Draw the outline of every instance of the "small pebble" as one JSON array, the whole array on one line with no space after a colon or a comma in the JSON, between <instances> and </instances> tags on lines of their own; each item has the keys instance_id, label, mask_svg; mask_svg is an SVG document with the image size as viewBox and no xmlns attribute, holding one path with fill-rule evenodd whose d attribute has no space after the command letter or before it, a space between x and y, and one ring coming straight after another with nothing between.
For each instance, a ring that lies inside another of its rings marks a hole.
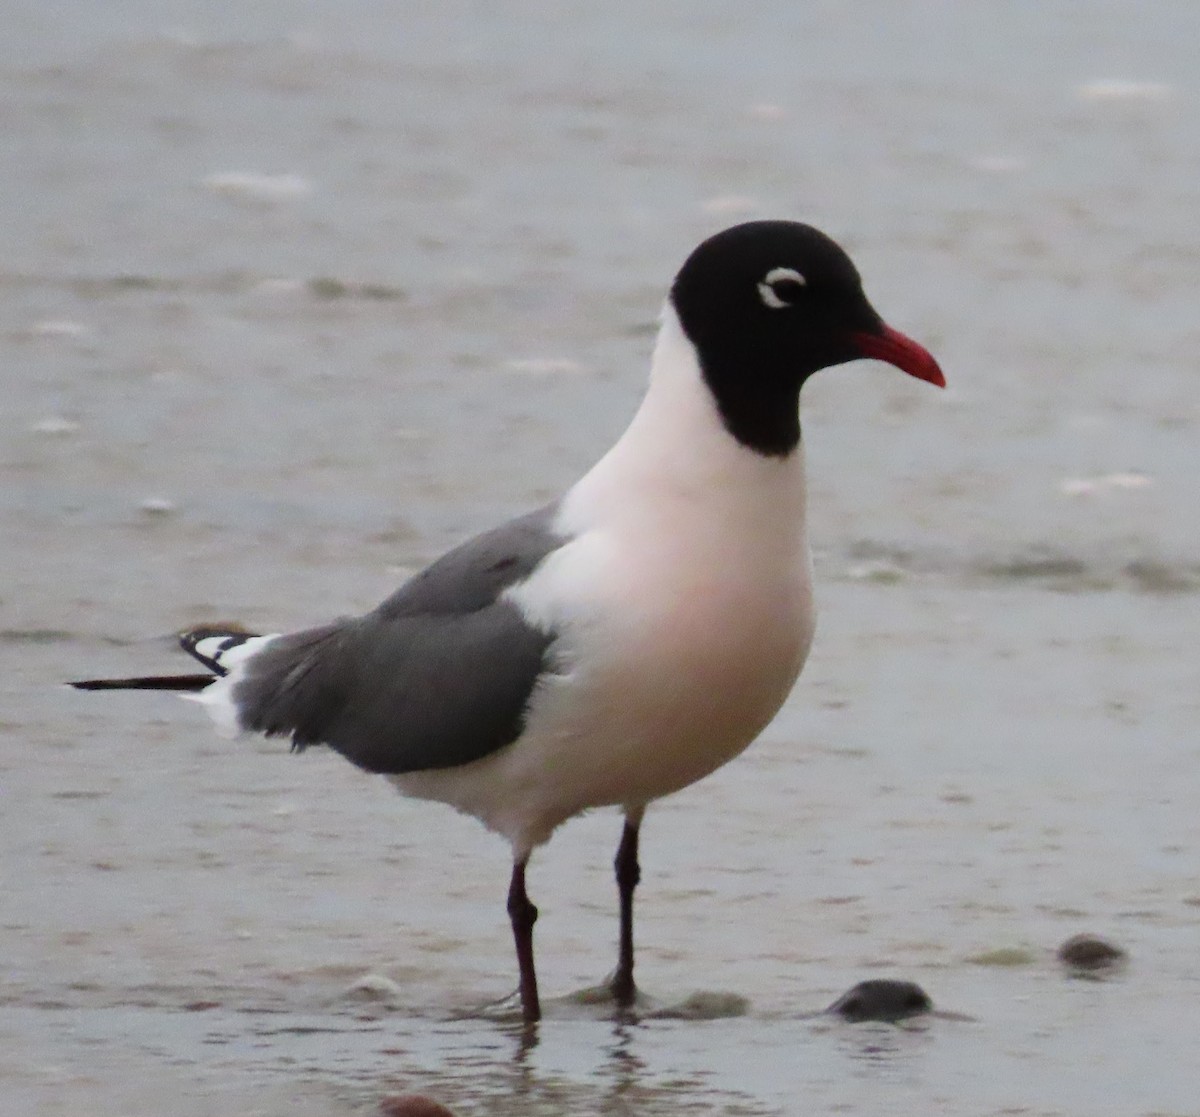
<instances>
[{"instance_id":1,"label":"small pebble","mask_svg":"<svg viewBox=\"0 0 1200 1117\"><path fill-rule=\"evenodd\" d=\"M402 994L401 986L383 975L369 973L364 975L352 984L346 992L348 997L354 1000L369 1002L387 1002L399 999Z\"/></svg>"},{"instance_id":2,"label":"small pebble","mask_svg":"<svg viewBox=\"0 0 1200 1117\"><path fill-rule=\"evenodd\" d=\"M79 337L87 333L87 328L82 324L76 321L61 319L47 319L35 323L31 331L35 336L48 337Z\"/></svg>"},{"instance_id":3,"label":"small pebble","mask_svg":"<svg viewBox=\"0 0 1200 1117\"><path fill-rule=\"evenodd\" d=\"M750 1009L750 1003L747 998L739 994L728 992L707 992L701 991L693 993L678 1003L654 1010L650 1015L656 1019L688 1020L695 1021L729 1019L747 1015Z\"/></svg>"},{"instance_id":4,"label":"small pebble","mask_svg":"<svg viewBox=\"0 0 1200 1117\"><path fill-rule=\"evenodd\" d=\"M1038 956L1033 950L1023 947L1000 947L973 955L965 958L966 962L976 965L1002 967L1014 967L1034 964L1038 960Z\"/></svg>"},{"instance_id":5,"label":"small pebble","mask_svg":"<svg viewBox=\"0 0 1200 1117\"><path fill-rule=\"evenodd\" d=\"M1060 961L1072 970L1093 973L1112 969L1122 964L1127 958L1127 953L1116 945L1098 936L1087 933L1080 933L1066 940L1059 948L1057 953Z\"/></svg>"},{"instance_id":6,"label":"small pebble","mask_svg":"<svg viewBox=\"0 0 1200 1117\"><path fill-rule=\"evenodd\" d=\"M350 294L350 289L347 283L334 277L326 276L318 276L308 280L306 285L309 293L318 298L330 300L343 298Z\"/></svg>"},{"instance_id":7,"label":"small pebble","mask_svg":"<svg viewBox=\"0 0 1200 1117\"><path fill-rule=\"evenodd\" d=\"M846 577L856 581L863 581L886 585L894 584L905 579L907 572L902 566L884 559L866 561L851 566L846 569Z\"/></svg>"},{"instance_id":8,"label":"small pebble","mask_svg":"<svg viewBox=\"0 0 1200 1117\"><path fill-rule=\"evenodd\" d=\"M252 289L252 293L262 295L292 295L305 289L305 283L298 278L272 277L257 282Z\"/></svg>"},{"instance_id":9,"label":"small pebble","mask_svg":"<svg viewBox=\"0 0 1200 1117\"><path fill-rule=\"evenodd\" d=\"M1125 79L1096 79L1077 86L1074 94L1081 100L1092 102L1138 101L1164 101L1171 96L1172 91L1170 86L1163 82Z\"/></svg>"},{"instance_id":10,"label":"small pebble","mask_svg":"<svg viewBox=\"0 0 1200 1117\"><path fill-rule=\"evenodd\" d=\"M379 1110L383 1117L457 1117L452 1111L438 1102L424 1095L407 1094L387 1096L381 1100Z\"/></svg>"},{"instance_id":11,"label":"small pebble","mask_svg":"<svg viewBox=\"0 0 1200 1117\"><path fill-rule=\"evenodd\" d=\"M80 430L80 423L62 416L54 415L33 423L29 428L32 433L57 437L73 434Z\"/></svg>"},{"instance_id":12,"label":"small pebble","mask_svg":"<svg viewBox=\"0 0 1200 1117\"><path fill-rule=\"evenodd\" d=\"M1154 479L1142 473L1127 471L1092 477L1070 478L1063 479L1059 484L1059 488L1063 495L1073 497L1089 497L1122 490L1126 491L1147 488L1154 485Z\"/></svg>"},{"instance_id":13,"label":"small pebble","mask_svg":"<svg viewBox=\"0 0 1200 1117\"><path fill-rule=\"evenodd\" d=\"M871 979L857 984L825 1010L851 1022L878 1021L893 1022L932 1011L932 1002L924 990L912 982L889 979Z\"/></svg>"},{"instance_id":14,"label":"small pebble","mask_svg":"<svg viewBox=\"0 0 1200 1117\"><path fill-rule=\"evenodd\" d=\"M507 371L524 375L538 376L580 375L586 371L585 367L578 362L567 358L526 358L505 360L503 367Z\"/></svg>"},{"instance_id":15,"label":"small pebble","mask_svg":"<svg viewBox=\"0 0 1200 1117\"><path fill-rule=\"evenodd\" d=\"M705 200L701 204L701 210L707 214L721 216L721 215L732 216L754 214L759 208L759 203L757 199L748 196L738 195L718 195Z\"/></svg>"},{"instance_id":16,"label":"small pebble","mask_svg":"<svg viewBox=\"0 0 1200 1117\"><path fill-rule=\"evenodd\" d=\"M202 180L202 185L214 193L236 200L273 204L284 202L310 194L313 190L312 184L301 176L293 174L266 174L254 172L229 171L210 174Z\"/></svg>"},{"instance_id":17,"label":"small pebble","mask_svg":"<svg viewBox=\"0 0 1200 1117\"><path fill-rule=\"evenodd\" d=\"M748 115L755 119L766 121L780 121L787 118L787 110L779 104L767 102L761 102L749 106Z\"/></svg>"},{"instance_id":18,"label":"small pebble","mask_svg":"<svg viewBox=\"0 0 1200 1117\"><path fill-rule=\"evenodd\" d=\"M1025 169L1027 164L1025 160L1019 157L995 154L983 154L972 157L969 161L969 166L978 171L991 174L1007 174L1017 172Z\"/></svg>"}]
</instances>

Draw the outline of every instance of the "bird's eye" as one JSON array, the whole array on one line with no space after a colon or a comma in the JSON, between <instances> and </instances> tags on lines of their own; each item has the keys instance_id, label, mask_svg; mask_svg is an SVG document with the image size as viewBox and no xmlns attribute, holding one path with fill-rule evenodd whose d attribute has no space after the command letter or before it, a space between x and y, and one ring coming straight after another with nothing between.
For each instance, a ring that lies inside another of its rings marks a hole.
<instances>
[{"instance_id":1,"label":"bird's eye","mask_svg":"<svg viewBox=\"0 0 1200 1117\"><path fill-rule=\"evenodd\" d=\"M794 305L807 282L804 276L793 268L777 267L768 272L757 288L764 304L771 309L781 309Z\"/></svg>"}]
</instances>

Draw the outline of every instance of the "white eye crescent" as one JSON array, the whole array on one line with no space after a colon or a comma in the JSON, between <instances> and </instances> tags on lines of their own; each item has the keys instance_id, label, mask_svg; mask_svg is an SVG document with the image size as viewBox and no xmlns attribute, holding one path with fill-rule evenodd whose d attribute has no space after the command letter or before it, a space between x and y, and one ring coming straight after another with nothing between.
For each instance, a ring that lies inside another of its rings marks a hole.
<instances>
[{"instance_id":1,"label":"white eye crescent","mask_svg":"<svg viewBox=\"0 0 1200 1117\"><path fill-rule=\"evenodd\" d=\"M759 294L765 305L772 309L782 309L793 304L784 296L789 285L804 287L807 281L803 275L794 269L783 267L778 267L771 270L758 285ZM777 290L776 285L782 287L783 291Z\"/></svg>"}]
</instances>

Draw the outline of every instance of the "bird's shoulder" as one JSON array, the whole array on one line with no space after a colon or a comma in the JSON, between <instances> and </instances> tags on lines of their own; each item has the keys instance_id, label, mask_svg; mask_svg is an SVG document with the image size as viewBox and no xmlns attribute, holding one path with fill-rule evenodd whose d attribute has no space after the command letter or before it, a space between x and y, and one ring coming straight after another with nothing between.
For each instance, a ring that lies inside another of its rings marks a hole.
<instances>
[{"instance_id":1,"label":"bird's shoulder","mask_svg":"<svg viewBox=\"0 0 1200 1117\"><path fill-rule=\"evenodd\" d=\"M375 609L372 616L380 620L393 620L409 616L472 613L493 604L505 590L527 578L540 563L567 540L554 529L558 501L511 520L471 538L447 552L409 579Z\"/></svg>"}]
</instances>

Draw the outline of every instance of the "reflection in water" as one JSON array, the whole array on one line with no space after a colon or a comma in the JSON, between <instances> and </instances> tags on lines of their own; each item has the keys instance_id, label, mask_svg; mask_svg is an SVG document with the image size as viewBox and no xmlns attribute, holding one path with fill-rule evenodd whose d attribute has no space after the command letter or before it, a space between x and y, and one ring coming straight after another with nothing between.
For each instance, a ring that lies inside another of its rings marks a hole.
<instances>
[{"instance_id":1,"label":"reflection in water","mask_svg":"<svg viewBox=\"0 0 1200 1117\"><path fill-rule=\"evenodd\" d=\"M913 1076L932 1037L930 1026L925 1022L909 1021L901 1024L865 1023L839 1029L838 1050L855 1064L858 1073L887 1080L897 1080Z\"/></svg>"},{"instance_id":2,"label":"reflection in water","mask_svg":"<svg viewBox=\"0 0 1200 1117\"><path fill-rule=\"evenodd\" d=\"M618 1100L627 1095L638 1085L646 1070L646 1064L633 1051L634 1044L635 1026L625 1022L617 1022L613 1029L613 1042L606 1047L608 1073L611 1080L608 1097L611 1100Z\"/></svg>"},{"instance_id":3,"label":"reflection in water","mask_svg":"<svg viewBox=\"0 0 1200 1117\"><path fill-rule=\"evenodd\" d=\"M706 1069L665 1074L638 1051L648 1041L658 1048L663 1035L654 1036L643 1026L626 1021L584 1024L567 1038L547 1035L548 1029L564 1026L561 1020L549 1025L515 1025L499 1030L507 1041L504 1049L462 1047L455 1055L443 1050L438 1071L415 1074L403 1080L404 1089L421 1089L447 1104L486 1105L485 1112L503 1117L531 1114L563 1115L576 1113L665 1115L686 1112L733 1112L725 1107L735 1105L736 1112L750 1114L765 1112L748 1098L715 1085ZM540 1049L544 1035L551 1050Z\"/></svg>"}]
</instances>

